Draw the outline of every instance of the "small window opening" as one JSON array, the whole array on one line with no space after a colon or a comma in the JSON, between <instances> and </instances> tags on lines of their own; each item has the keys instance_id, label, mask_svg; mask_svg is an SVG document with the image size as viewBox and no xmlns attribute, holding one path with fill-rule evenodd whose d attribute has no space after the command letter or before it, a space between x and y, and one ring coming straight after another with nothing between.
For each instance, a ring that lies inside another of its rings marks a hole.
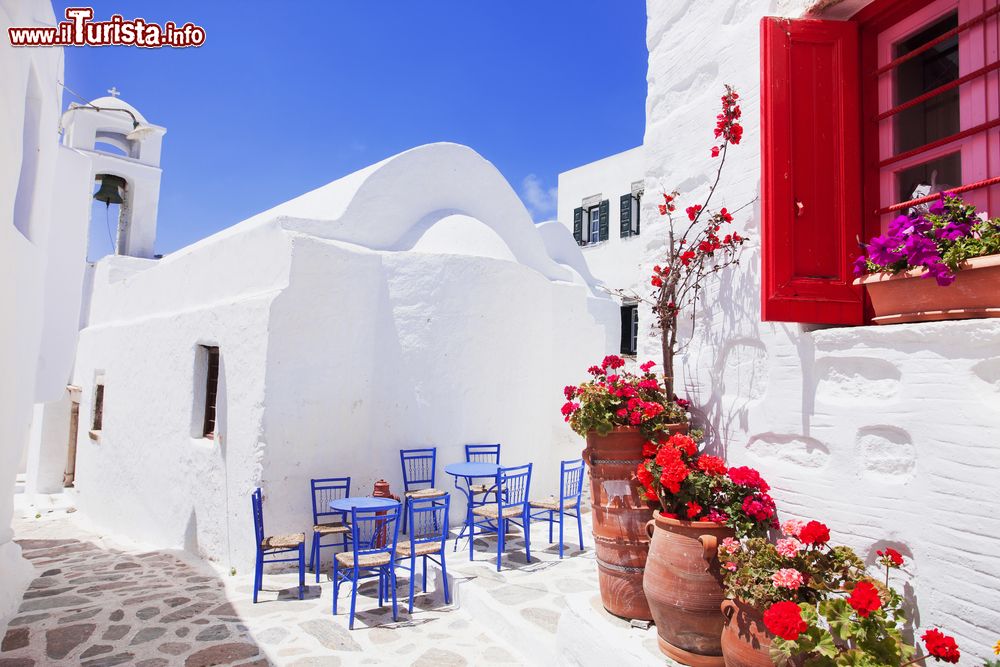
<instances>
[{"instance_id":1,"label":"small window opening","mask_svg":"<svg viewBox=\"0 0 1000 667\"><path fill-rule=\"evenodd\" d=\"M91 422L91 428L89 434L92 440L98 440L103 429L103 416L104 408L105 388L103 375L96 380L94 394L94 399Z\"/></svg>"},{"instance_id":2,"label":"small window opening","mask_svg":"<svg viewBox=\"0 0 1000 667\"><path fill-rule=\"evenodd\" d=\"M205 393L205 403L202 436L206 438L214 438L216 427L216 413L219 371L219 348L214 346L201 346L206 354Z\"/></svg>"},{"instance_id":3,"label":"small window opening","mask_svg":"<svg viewBox=\"0 0 1000 667\"><path fill-rule=\"evenodd\" d=\"M637 351L638 325L638 304L625 304L621 306L621 340L620 353L626 355L635 355Z\"/></svg>"}]
</instances>

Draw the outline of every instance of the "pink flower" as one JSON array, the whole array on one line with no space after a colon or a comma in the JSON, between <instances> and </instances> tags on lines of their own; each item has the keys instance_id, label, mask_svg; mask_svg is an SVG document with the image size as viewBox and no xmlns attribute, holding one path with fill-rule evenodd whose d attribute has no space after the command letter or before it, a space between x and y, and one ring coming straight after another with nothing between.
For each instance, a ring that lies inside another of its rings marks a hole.
<instances>
[{"instance_id":1,"label":"pink flower","mask_svg":"<svg viewBox=\"0 0 1000 667\"><path fill-rule=\"evenodd\" d=\"M784 535L797 538L802 528L805 526L806 522L798 519L791 519L782 524L781 528Z\"/></svg>"},{"instance_id":2,"label":"pink flower","mask_svg":"<svg viewBox=\"0 0 1000 667\"><path fill-rule=\"evenodd\" d=\"M803 575L797 570L792 568L783 568L775 572L771 577L772 583L779 588L797 589L803 585L804 581Z\"/></svg>"},{"instance_id":3,"label":"pink flower","mask_svg":"<svg viewBox=\"0 0 1000 667\"><path fill-rule=\"evenodd\" d=\"M776 544L776 549L779 554L786 557L794 557L803 547L802 543L794 537L787 537L789 538L779 539Z\"/></svg>"},{"instance_id":4,"label":"pink flower","mask_svg":"<svg viewBox=\"0 0 1000 667\"><path fill-rule=\"evenodd\" d=\"M737 569L737 565L733 562L726 562L724 565L725 569L729 570L730 571L734 571Z\"/></svg>"},{"instance_id":5,"label":"pink flower","mask_svg":"<svg viewBox=\"0 0 1000 667\"><path fill-rule=\"evenodd\" d=\"M730 537L725 537L718 549L721 552L725 554L732 554L740 548L740 543L737 539Z\"/></svg>"}]
</instances>

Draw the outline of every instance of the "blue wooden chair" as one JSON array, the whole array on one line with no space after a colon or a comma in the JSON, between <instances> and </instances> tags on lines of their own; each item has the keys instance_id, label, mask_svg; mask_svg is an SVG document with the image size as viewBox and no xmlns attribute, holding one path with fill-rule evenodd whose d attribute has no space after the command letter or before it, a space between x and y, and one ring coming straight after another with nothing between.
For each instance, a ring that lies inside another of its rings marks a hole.
<instances>
[{"instance_id":1,"label":"blue wooden chair","mask_svg":"<svg viewBox=\"0 0 1000 667\"><path fill-rule=\"evenodd\" d=\"M339 552L334 556L332 578L334 584L332 614L337 615L339 588L342 583L350 581L352 586L349 626L353 630L355 617L357 590L360 578L378 576L379 605L381 608L387 592L392 597L392 617L394 621L398 619L396 592L395 556L398 539L400 506L396 503L392 508L370 509L353 508L351 514L352 550L348 552Z\"/></svg>"},{"instance_id":2,"label":"blue wooden chair","mask_svg":"<svg viewBox=\"0 0 1000 667\"><path fill-rule=\"evenodd\" d=\"M500 464L500 444L465 444L466 462L479 462ZM469 484L469 490L472 497L472 504L475 506L487 502L486 495L490 493L493 487L489 484L477 483ZM481 499L478 499L474 496L485 496Z\"/></svg>"},{"instance_id":3,"label":"blue wooden chair","mask_svg":"<svg viewBox=\"0 0 1000 667\"><path fill-rule=\"evenodd\" d=\"M402 532L406 533L408 516L408 505L411 499L418 499L437 498L447 495L446 491L434 488L436 464L436 447L400 450L400 456L403 476L404 492L403 507Z\"/></svg>"},{"instance_id":4,"label":"blue wooden chair","mask_svg":"<svg viewBox=\"0 0 1000 667\"><path fill-rule=\"evenodd\" d=\"M450 497L446 492L444 496L433 498L413 498L408 505L410 532L407 539L402 540L397 546L396 557L409 572L409 593L408 612L412 615L417 558L422 558L422 591L426 593L427 565L428 559L438 564L442 572L445 604L450 604L450 596L444 549L448 533L448 522Z\"/></svg>"},{"instance_id":5,"label":"blue wooden chair","mask_svg":"<svg viewBox=\"0 0 1000 667\"><path fill-rule=\"evenodd\" d=\"M349 496L351 477L341 478L320 478L311 480L313 523L313 532L310 551L309 568L314 571L317 584L320 580L321 560L321 548L341 546L346 551L350 538L350 529L346 521L346 513L329 509L329 501ZM323 545L322 538L329 535L339 536L340 540Z\"/></svg>"},{"instance_id":6,"label":"blue wooden chair","mask_svg":"<svg viewBox=\"0 0 1000 667\"><path fill-rule=\"evenodd\" d=\"M304 595L305 561L305 537L303 533L273 536L265 536L263 521L261 488L257 488L252 495L252 501L256 547L256 558L253 597L253 602L257 604L259 592L262 588L263 567L264 563L287 562L299 562L299 600L303 599ZM282 556L293 552L298 552L295 557L274 558L274 556Z\"/></svg>"},{"instance_id":7,"label":"blue wooden chair","mask_svg":"<svg viewBox=\"0 0 1000 667\"><path fill-rule=\"evenodd\" d=\"M484 504L474 508L471 513L470 535L474 536L476 527L480 527L480 533L489 532L496 532L498 536L497 547L497 571L501 570L501 558L503 553L508 522L520 526L524 532L526 559L530 563L530 517L528 501L532 464L499 469L495 481L496 498L495 502ZM470 560L473 560L474 539L470 539Z\"/></svg>"},{"instance_id":8,"label":"blue wooden chair","mask_svg":"<svg viewBox=\"0 0 1000 667\"><path fill-rule=\"evenodd\" d=\"M553 543L553 523L558 515L559 535L559 558L563 559L564 549L564 524L566 516L577 518L580 549L583 550L583 537L581 513L581 505L584 471L584 463L582 459L561 461L560 474L560 494L557 499L553 496L540 500L529 501L529 506L536 511L531 514L531 519L547 520L549 524L549 541Z\"/></svg>"}]
</instances>

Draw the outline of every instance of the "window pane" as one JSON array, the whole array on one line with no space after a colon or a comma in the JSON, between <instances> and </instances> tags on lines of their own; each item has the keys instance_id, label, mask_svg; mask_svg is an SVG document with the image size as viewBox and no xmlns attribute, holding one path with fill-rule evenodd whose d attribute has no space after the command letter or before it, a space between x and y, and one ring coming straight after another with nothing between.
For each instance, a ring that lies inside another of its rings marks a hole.
<instances>
[{"instance_id":1,"label":"window pane","mask_svg":"<svg viewBox=\"0 0 1000 667\"><path fill-rule=\"evenodd\" d=\"M955 88L898 113L894 118L894 147L897 154L953 134L960 130L959 104L959 89ZM958 35L955 35L899 66L894 75L894 105L902 104L959 77ZM893 57L897 58L911 52L958 25L957 13L951 13L922 30L895 44Z\"/></svg>"},{"instance_id":2,"label":"window pane","mask_svg":"<svg viewBox=\"0 0 1000 667\"><path fill-rule=\"evenodd\" d=\"M897 201L904 201L927 194L942 191L962 184L961 171L961 152L955 152L897 172L895 176L897 191ZM919 185L932 186L927 193L922 192L914 193Z\"/></svg>"}]
</instances>

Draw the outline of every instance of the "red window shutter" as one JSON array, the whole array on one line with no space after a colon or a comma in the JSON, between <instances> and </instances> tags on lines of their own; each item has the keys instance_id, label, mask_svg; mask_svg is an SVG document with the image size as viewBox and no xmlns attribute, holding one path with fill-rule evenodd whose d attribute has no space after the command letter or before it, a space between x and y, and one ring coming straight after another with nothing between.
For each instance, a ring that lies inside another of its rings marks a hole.
<instances>
[{"instance_id":1,"label":"red window shutter","mask_svg":"<svg viewBox=\"0 0 1000 667\"><path fill-rule=\"evenodd\" d=\"M857 24L850 22L782 19L767 16L761 21L762 261L762 320L836 324L860 324L863 320L863 296L861 288L853 286L851 264L859 252L857 240L862 231L861 187L860 74Z\"/></svg>"}]
</instances>

